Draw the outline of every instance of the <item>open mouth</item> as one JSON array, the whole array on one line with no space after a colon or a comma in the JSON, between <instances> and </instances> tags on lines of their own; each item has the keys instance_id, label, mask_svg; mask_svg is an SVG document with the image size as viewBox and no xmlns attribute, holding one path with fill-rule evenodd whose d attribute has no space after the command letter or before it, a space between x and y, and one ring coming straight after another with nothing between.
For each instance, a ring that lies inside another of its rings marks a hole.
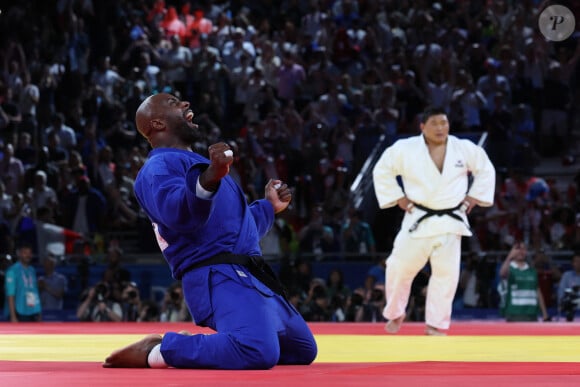
<instances>
[{"instance_id":1,"label":"open mouth","mask_svg":"<svg viewBox=\"0 0 580 387\"><path fill-rule=\"evenodd\" d=\"M192 122L194 115L193 111L190 109L186 111L185 110L184 117L188 122Z\"/></svg>"}]
</instances>

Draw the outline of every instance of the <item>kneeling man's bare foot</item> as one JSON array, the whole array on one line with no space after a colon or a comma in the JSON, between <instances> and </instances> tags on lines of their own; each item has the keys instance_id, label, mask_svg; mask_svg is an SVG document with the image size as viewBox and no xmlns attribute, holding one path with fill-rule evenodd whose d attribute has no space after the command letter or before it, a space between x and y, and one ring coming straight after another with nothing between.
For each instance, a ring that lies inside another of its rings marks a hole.
<instances>
[{"instance_id":1,"label":"kneeling man's bare foot","mask_svg":"<svg viewBox=\"0 0 580 387\"><path fill-rule=\"evenodd\" d=\"M398 332L406 316L406 314L404 314L394 319L389 320L385 326L385 330L389 333L394 334Z\"/></svg>"},{"instance_id":2,"label":"kneeling man's bare foot","mask_svg":"<svg viewBox=\"0 0 580 387\"><path fill-rule=\"evenodd\" d=\"M157 334L152 334L135 343L129 345L121 349L115 351L110 355L108 356L103 364L103 367L108 368L147 368L148 366L147 360L149 353L156 345L161 343L162 337Z\"/></svg>"}]
</instances>

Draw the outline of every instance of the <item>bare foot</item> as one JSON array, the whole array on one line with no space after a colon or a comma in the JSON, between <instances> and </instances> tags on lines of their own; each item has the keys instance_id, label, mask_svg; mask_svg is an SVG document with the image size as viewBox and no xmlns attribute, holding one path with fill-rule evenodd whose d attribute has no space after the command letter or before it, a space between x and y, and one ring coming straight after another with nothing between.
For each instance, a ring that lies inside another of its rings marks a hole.
<instances>
[{"instance_id":1,"label":"bare foot","mask_svg":"<svg viewBox=\"0 0 580 387\"><path fill-rule=\"evenodd\" d=\"M427 325L426 329L425 330L425 334L431 336L446 336L446 333L441 331L438 329L434 327Z\"/></svg>"},{"instance_id":2,"label":"bare foot","mask_svg":"<svg viewBox=\"0 0 580 387\"><path fill-rule=\"evenodd\" d=\"M156 333L148 336L137 342L115 351L107 357L103 365L104 368L148 368L147 357L154 346L162 342L162 337Z\"/></svg>"},{"instance_id":3,"label":"bare foot","mask_svg":"<svg viewBox=\"0 0 580 387\"><path fill-rule=\"evenodd\" d=\"M406 314L404 314L394 319L389 320L385 326L385 330L389 333L394 334L398 332L406 316Z\"/></svg>"}]
</instances>

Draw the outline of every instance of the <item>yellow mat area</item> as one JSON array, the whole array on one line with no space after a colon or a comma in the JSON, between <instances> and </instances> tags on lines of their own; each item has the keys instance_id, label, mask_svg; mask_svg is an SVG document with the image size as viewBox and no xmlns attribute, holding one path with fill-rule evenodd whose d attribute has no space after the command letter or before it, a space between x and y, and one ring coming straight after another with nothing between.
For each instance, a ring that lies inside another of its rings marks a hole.
<instances>
[{"instance_id":1,"label":"yellow mat area","mask_svg":"<svg viewBox=\"0 0 580 387\"><path fill-rule=\"evenodd\" d=\"M436 361L511 362L580 362L580 336L456 336L438 337L414 336L339 335L315 335L320 349L316 363L348 362L350 363L383 362ZM65 361L102 362L111 351L141 339L144 335L105 334L93 335L62 335L58 334L12 335L2 334L0 338L0 360L35 361Z\"/></svg>"}]
</instances>

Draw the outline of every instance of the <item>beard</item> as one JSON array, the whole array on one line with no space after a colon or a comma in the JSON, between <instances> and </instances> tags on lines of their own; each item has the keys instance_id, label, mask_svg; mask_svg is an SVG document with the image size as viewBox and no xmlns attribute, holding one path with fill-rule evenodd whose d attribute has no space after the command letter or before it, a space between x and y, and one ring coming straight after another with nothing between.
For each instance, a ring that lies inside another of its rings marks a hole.
<instances>
[{"instance_id":1,"label":"beard","mask_svg":"<svg viewBox=\"0 0 580 387\"><path fill-rule=\"evenodd\" d=\"M185 144L192 145L203 138L201 131L196 125L188 122L189 121L184 120L176 124L174 132L177 137Z\"/></svg>"}]
</instances>

